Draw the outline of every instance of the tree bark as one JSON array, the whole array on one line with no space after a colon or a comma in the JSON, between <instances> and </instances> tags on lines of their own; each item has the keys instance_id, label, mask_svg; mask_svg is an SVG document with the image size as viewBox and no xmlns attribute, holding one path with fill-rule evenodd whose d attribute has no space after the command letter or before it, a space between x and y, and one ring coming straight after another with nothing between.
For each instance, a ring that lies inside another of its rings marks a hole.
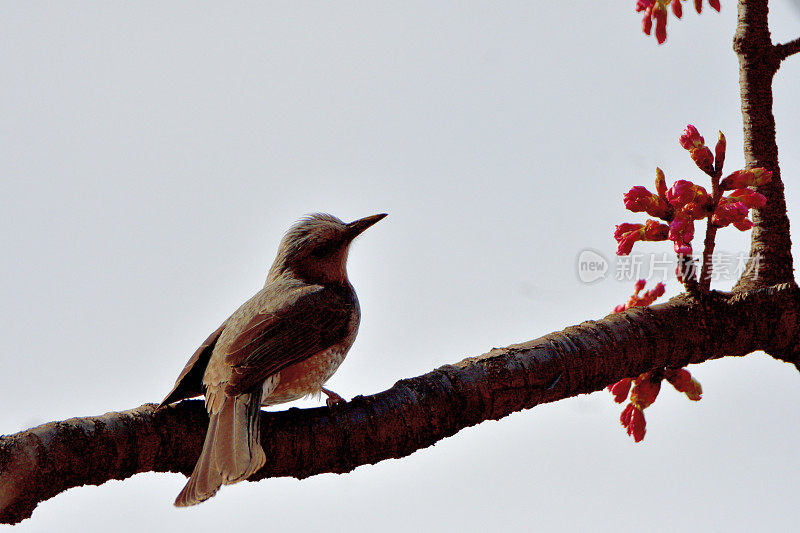
<instances>
[{"instance_id":1,"label":"tree bark","mask_svg":"<svg viewBox=\"0 0 800 533\"><path fill-rule=\"evenodd\" d=\"M800 290L795 284L785 284L733 295L712 292L702 304L682 296L648 308L636 308L595 321L590 321L528 342L497 349L395 384L391 389L371 396L358 396L347 404L321 408L262 413L262 444L270 462L250 480L281 476L305 477L326 472L346 473L361 465L403 457L483 421L499 419L517 411L604 388L608 384L658 368L678 367L726 356L742 356L760 349L795 364L800 358L796 346L800 327ZM0 439L0 522L15 523L30 516L38 503L72 487L124 478L146 471L190 473L201 449L208 418L202 401L191 400L157 411L153 403L128 411L50 423Z\"/></svg>"},{"instance_id":2,"label":"tree bark","mask_svg":"<svg viewBox=\"0 0 800 533\"><path fill-rule=\"evenodd\" d=\"M791 251L790 227L778 159L778 151L775 134L775 121L772 110L773 106L772 82L781 60L778 50L772 43L768 26L768 0L739 0L737 28L734 38L733 47L739 58L740 71L740 92L744 139L744 154L747 168L762 167L772 171L772 181L756 189L768 199L764 208L753 210L753 221L755 225L752 231L750 259L744 274L733 290L744 290L792 281L793 277L793 262Z\"/></svg>"}]
</instances>

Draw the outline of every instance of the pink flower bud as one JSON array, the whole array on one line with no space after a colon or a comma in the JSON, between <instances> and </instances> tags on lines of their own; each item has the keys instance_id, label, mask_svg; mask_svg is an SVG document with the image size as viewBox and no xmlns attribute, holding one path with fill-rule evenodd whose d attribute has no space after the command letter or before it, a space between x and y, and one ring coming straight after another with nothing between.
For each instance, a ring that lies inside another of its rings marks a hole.
<instances>
[{"instance_id":1,"label":"pink flower bud","mask_svg":"<svg viewBox=\"0 0 800 533\"><path fill-rule=\"evenodd\" d=\"M629 192L624 195L623 199L625 207L633 212L647 212L649 215L664 219L669 218L673 212L673 208L665 201L642 186L634 186Z\"/></svg>"},{"instance_id":2,"label":"pink flower bud","mask_svg":"<svg viewBox=\"0 0 800 533\"><path fill-rule=\"evenodd\" d=\"M690 244L684 243L675 240L674 245L674 250L676 254L683 256L688 256L692 254L692 248ZM679 281L683 282L682 280L679 276Z\"/></svg>"},{"instance_id":3,"label":"pink flower bud","mask_svg":"<svg viewBox=\"0 0 800 533\"><path fill-rule=\"evenodd\" d=\"M692 377L690 373L685 369L681 368L682 369L667 369L665 373L666 378L678 392L684 393L691 401L699 401L702 397L702 387L698 381Z\"/></svg>"},{"instance_id":4,"label":"pink flower bud","mask_svg":"<svg viewBox=\"0 0 800 533\"><path fill-rule=\"evenodd\" d=\"M656 171L656 176L655 185L658 196L662 199L666 201L667 200L666 193L667 189L666 185L664 172L659 168L657 166Z\"/></svg>"},{"instance_id":5,"label":"pink flower bud","mask_svg":"<svg viewBox=\"0 0 800 533\"><path fill-rule=\"evenodd\" d=\"M640 279L635 282L634 288L634 292L635 294L639 292L644 288L646 284L646 280L644 279Z\"/></svg>"},{"instance_id":6,"label":"pink flower bud","mask_svg":"<svg viewBox=\"0 0 800 533\"><path fill-rule=\"evenodd\" d=\"M642 22L642 32L649 36L651 34L652 24L651 13L651 9L647 8L643 17Z\"/></svg>"},{"instance_id":7,"label":"pink flower bud","mask_svg":"<svg viewBox=\"0 0 800 533\"><path fill-rule=\"evenodd\" d=\"M737 170L727 176L721 181L720 186L723 190L730 190L753 186L759 186L770 182L772 177L772 172L760 167L757 168Z\"/></svg>"},{"instance_id":8,"label":"pink flower bud","mask_svg":"<svg viewBox=\"0 0 800 533\"><path fill-rule=\"evenodd\" d=\"M716 172L720 173L723 167L726 153L726 139L723 133L719 131L718 141L715 147L715 162L714 167Z\"/></svg>"},{"instance_id":9,"label":"pink flower bud","mask_svg":"<svg viewBox=\"0 0 800 533\"><path fill-rule=\"evenodd\" d=\"M666 27L667 21L667 12L665 6L657 4L653 11L653 15L656 21L656 29L655 34L658 44L663 44L667 37Z\"/></svg>"},{"instance_id":10,"label":"pink flower bud","mask_svg":"<svg viewBox=\"0 0 800 533\"><path fill-rule=\"evenodd\" d=\"M686 255L691 254L691 241L694 235L694 220L686 216L681 212L672 220L669 226L668 239L674 242L674 249L676 253Z\"/></svg>"},{"instance_id":11,"label":"pink flower bud","mask_svg":"<svg viewBox=\"0 0 800 533\"><path fill-rule=\"evenodd\" d=\"M647 220L644 225L638 224L624 223L616 226L614 236L618 243L617 255L626 255L631 252L633 244L639 240L652 241L666 240L669 231L669 227L654 220Z\"/></svg>"},{"instance_id":12,"label":"pink flower bud","mask_svg":"<svg viewBox=\"0 0 800 533\"><path fill-rule=\"evenodd\" d=\"M639 408L644 409L654 402L660 390L661 383L661 379L651 379L650 374L646 374L635 380L630 395L631 402Z\"/></svg>"},{"instance_id":13,"label":"pink flower bud","mask_svg":"<svg viewBox=\"0 0 800 533\"><path fill-rule=\"evenodd\" d=\"M704 146L690 150L690 156L692 159L701 170L707 174L713 175L714 171L714 157L709 148L705 146Z\"/></svg>"},{"instance_id":14,"label":"pink flower bud","mask_svg":"<svg viewBox=\"0 0 800 533\"><path fill-rule=\"evenodd\" d=\"M684 207L687 203L694 203L704 207L708 206L711 200L710 196L704 188L687 180L677 180L667 192L666 195L668 202L677 209Z\"/></svg>"},{"instance_id":15,"label":"pink flower bud","mask_svg":"<svg viewBox=\"0 0 800 533\"><path fill-rule=\"evenodd\" d=\"M727 198L730 201L738 201L748 208L762 208L766 203L766 197L763 195L747 188L741 188L730 193Z\"/></svg>"},{"instance_id":16,"label":"pink flower bud","mask_svg":"<svg viewBox=\"0 0 800 533\"><path fill-rule=\"evenodd\" d=\"M696 127L690 124L688 124L685 129L683 134L679 137L679 142L684 149L689 150L703 146L704 146L704 138L699 133Z\"/></svg>"},{"instance_id":17,"label":"pink flower bud","mask_svg":"<svg viewBox=\"0 0 800 533\"><path fill-rule=\"evenodd\" d=\"M669 230L669 226L651 219L648 219L645 223L643 230L643 236L642 240L651 241L656 241L667 240Z\"/></svg>"},{"instance_id":18,"label":"pink flower bud","mask_svg":"<svg viewBox=\"0 0 800 533\"><path fill-rule=\"evenodd\" d=\"M646 431L646 422L642 410L638 408L631 403L629 403L623 411L620 417L621 424L626 428L628 435L633 437L635 442L639 442L644 438Z\"/></svg>"},{"instance_id":19,"label":"pink flower bud","mask_svg":"<svg viewBox=\"0 0 800 533\"><path fill-rule=\"evenodd\" d=\"M725 227L731 224L745 219L748 213L748 208L741 202L726 198L722 198L719 204L715 210L711 220L713 224L719 227Z\"/></svg>"},{"instance_id":20,"label":"pink flower bud","mask_svg":"<svg viewBox=\"0 0 800 533\"><path fill-rule=\"evenodd\" d=\"M613 384L608 386L607 388L614 396L614 401L617 403L621 403L626 400L633 380L629 378L625 378Z\"/></svg>"}]
</instances>

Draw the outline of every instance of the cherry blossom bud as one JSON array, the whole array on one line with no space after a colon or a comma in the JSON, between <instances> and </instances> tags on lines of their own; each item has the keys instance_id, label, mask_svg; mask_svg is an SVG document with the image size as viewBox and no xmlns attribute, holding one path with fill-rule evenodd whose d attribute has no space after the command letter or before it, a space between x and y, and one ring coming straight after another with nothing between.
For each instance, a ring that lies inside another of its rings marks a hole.
<instances>
[{"instance_id":1,"label":"cherry blossom bud","mask_svg":"<svg viewBox=\"0 0 800 533\"><path fill-rule=\"evenodd\" d=\"M766 203L766 197L763 195L747 188L741 188L730 193L727 198L730 201L737 201L742 203L748 208L762 208Z\"/></svg>"},{"instance_id":2,"label":"cherry blossom bud","mask_svg":"<svg viewBox=\"0 0 800 533\"><path fill-rule=\"evenodd\" d=\"M642 186L634 186L629 192L624 195L623 199L625 207L632 212L647 212L648 214L665 220L671 216L673 209L669 204L657 195L653 194L646 188Z\"/></svg>"},{"instance_id":3,"label":"cherry blossom bud","mask_svg":"<svg viewBox=\"0 0 800 533\"><path fill-rule=\"evenodd\" d=\"M726 227L735 221L740 220L746 217L748 213L747 209L741 202L721 202L719 206L716 208L711 220L713 224L719 227Z\"/></svg>"},{"instance_id":4,"label":"cherry blossom bud","mask_svg":"<svg viewBox=\"0 0 800 533\"><path fill-rule=\"evenodd\" d=\"M750 169L744 169L735 171L727 176L721 181L720 186L723 190L732 190L752 186L759 186L770 182L772 177L772 172L760 167Z\"/></svg>"},{"instance_id":5,"label":"cherry blossom bud","mask_svg":"<svg viewBox=\"0 0 800 533\"><path fill-rule=\"evenodd\" d=\"M699 133L696 127L690 124L688 124L685 129L683 134L679 138L679 142L684 149L691 150L705 145L704 138Z\"/></svg>"},{"instance_id":6,"label":"cherry blossom bud","mask_svg":"<svg viewBox=\"0 0 800 533\"><path fill-rule=\"evenodd\" d=\"M676 253L684 255L691 255L691 241L694 235L694 220L686 216L679 212L674 219L670 222L668 235L668 239L674 242L674 249Z\"/></svg>"},{"instance_id":7,"label":"cherry blossom bud","mask_svg":"<svg viewBox=\"0 0 800 533\"><path fill-rule=\"evenodd\" d=\"M705 146L700 147L690 151L690 156L697 166L700 169L707 174L713 175L714 171L714 156L709 148Z\"/></svg>"},{"instance_id":8,"label":"cherry blossom bud","mask_svg":"<svg viewBox=\"0 0 800 533\"><path fill-rule=\"evenodd\" d=\"M682 5L681 0L673 0L670 4L672 11L676 18L680 19L682 16Z\"/></svg>"},{"instance_id":9,"label":"cherry blossom bud","mask_svg":"<svg viewBox=\"0 0 800 533\"><path fill-rule=\"evenodd\" d=\"M613 384L608 386L607 388L614 396L614 401L617 403L621 403L626 400L633 380L629 378L625 378Z\"/></svg>"},{"instance_id":10,"label":"cherry blossom bud","mask_svg":"<svg viewBox=\"0 0 800 533\"><path fill-rule=\"evenodd\" d=\"M660 390L661 383L661 379L651 379L650 374L646 374L635 380L630 395L631 402L641 409L646 408L654 402Z\"/></svg>"},{"instance_id":11,"label":"cherry blossom bud","mask_svg":"<svg viewBox=\"0 0 800 533\"><path fill-rule=\"evenodd\" d=\"M707 191L701 186L697 185L690 181L686 180L677 180L667 192L666 195L668 202L677 209L684 207L687 203L695 203L704 207L710 204L711 198Z\"/></svg>"},{"instance_id":12,"label":"cherry blossom bud","mask_svg":"<svg viewBox=\"0 0 800 533\"><path fill-rule=\"evenodd\" d=\"M657 193L659 197L666 201L666 193L667 189L666 185L664 172L659 168L657 166L656 171L656 176L655 185Z\"/></svg>"},{"instance_id":13,"label":"cherry blossom bud","mask_svg":"<svg viewBox=\"0 0 800 533\"><path fill-rule=\"evenodd\" d=\"M702 397L702 385L695 379L691 375L686 369L682 368L680 369L667 369L665 373L666 378L678 392L684 393L691 401L699 401Z\"/></svg>"},{"instance_id":14,"label":"cherry blossom bud","mask_svg":"<svg viewBox=\"0 0 800 533\"><path fill-rule=\"evenodd\" d=\"M715 162L714 167L716 172L720 173L723 167L724 162L726 153L726 139L723 133L719 131L718 141L715 147Z\"/></svg>"},{"instance_id":15,"label":"cherry blossom bud","mask_svg":"<svg viewBox=\"0 0 800 533\"><path fill-rule=\"evenodd\" d=\"M640 240L651 241L655 241L666 240L669 231L669 227L654 220L647 220L644 225L638 224L624 223L616 226L614 237L618 244L617 255L625 255L629 254L634 243Z\"/></svg>"},{"instance_id":16,"label":"cherry blossom bud","mask_svg":"<svg viewBox=\"0 0 800 533\"><path fill-rule=\"evenodd\" d=\"M666 27L667 21L667 14L666 7L659 3L657 3L653 10L653 15L656 21L656 28L655 35L658 43L663 44L667 37Z\"/></svg>"},{"instance_id":17,"label":"cherry blossom bud","mask_svg":"<svg viewBox=\"0 0 800 533\"><path fill-rule=\"evenodd\" d=\"M638 408L631 403L629 403L623 411L620 417L620 421L627 431L628 435L633 437L635 442L639 442L644 438L646 431L646 422L642 410Z\"/></svg>"}]
</instances>

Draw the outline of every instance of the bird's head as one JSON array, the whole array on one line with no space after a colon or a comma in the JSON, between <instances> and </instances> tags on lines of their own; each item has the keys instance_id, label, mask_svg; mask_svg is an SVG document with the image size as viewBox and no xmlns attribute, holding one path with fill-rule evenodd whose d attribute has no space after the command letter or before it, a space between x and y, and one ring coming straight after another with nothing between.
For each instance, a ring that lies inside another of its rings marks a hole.
<instances>
[{"instance_id":1,"label":"bird's head","mask_svg":"<svg viewBox=\"0 0 800 533\"><path fill-rule=\"evenodd\" d=\"M386 216L386 214L372 215L346 224L336 217L328 214L316 213L303 218L289 229L280 243L277 256L269 272L268 281L284 274L289 274L310 283L341 282L347 280L346 265L349 245L359 234Z\"/></svg>"}]
</instances>

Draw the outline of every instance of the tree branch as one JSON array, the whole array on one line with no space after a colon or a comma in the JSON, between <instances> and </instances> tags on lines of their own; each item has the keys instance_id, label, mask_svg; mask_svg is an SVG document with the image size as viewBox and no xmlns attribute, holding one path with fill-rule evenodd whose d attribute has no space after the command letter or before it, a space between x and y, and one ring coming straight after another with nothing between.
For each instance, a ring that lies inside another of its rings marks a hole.
<instances>
[{"instance_id":1,"label":"tree branch","mask_svg":"<svg viewBox=\"0 0 800 533\"><path fill-rule=\"evenodd\" d=\"M776 55L780 61L784 60L790 56L799 52L800 52L800 37L786 43L779 44L775 45Z\"/></svg>"},{"instance_id":2,"label":"tree branch","mask_svg":"<svg viewBox=\"0 0 800 533\"><path fill-rule=\"evenodd\" d=\"M786 284L730 296L712 292L703 305L682 296L650 308L636 308L526 342L446 365L424 375L399 381L391 389L371 396L358 396L344 406L262 413L262 445L271 461L250 479L283 476L302 478L326 472L346 473L361 465L409 455L465 428L541 404L599 390L610 383L658 368L683 366L725 356L740 356L762 349L785 361L799 362L800 288ZM0 522L15 523L30 516L37 504L69 488L124 478L146 471L190 473L201 449L208 419L201 401L192 400L155 412L153 403L128 411L50 423L0 439Z\"/></svg>"},{"instance_id":3,"label":"tree branch","mask_svg":"<svg viewBox=\"0 0 800 533\"><path fill-rule=\"evenodd\" d=\"M733 290L737 291L793 281L793 262L791 251L790 227L778 159L778 151L775 134L775 122L772 110L773 104L772 80L780 64L780 59L772 43L768 26L768 0L739 0L737 30L735 34L733 47L739 57L740 71L740 91L744 138L744 153L747 168L762 167L772 171L772 181L756 189L768 199L764 208L753 210L754 226L751 237L750 261L743 275Z\"/></svg>"}]
</instances>

